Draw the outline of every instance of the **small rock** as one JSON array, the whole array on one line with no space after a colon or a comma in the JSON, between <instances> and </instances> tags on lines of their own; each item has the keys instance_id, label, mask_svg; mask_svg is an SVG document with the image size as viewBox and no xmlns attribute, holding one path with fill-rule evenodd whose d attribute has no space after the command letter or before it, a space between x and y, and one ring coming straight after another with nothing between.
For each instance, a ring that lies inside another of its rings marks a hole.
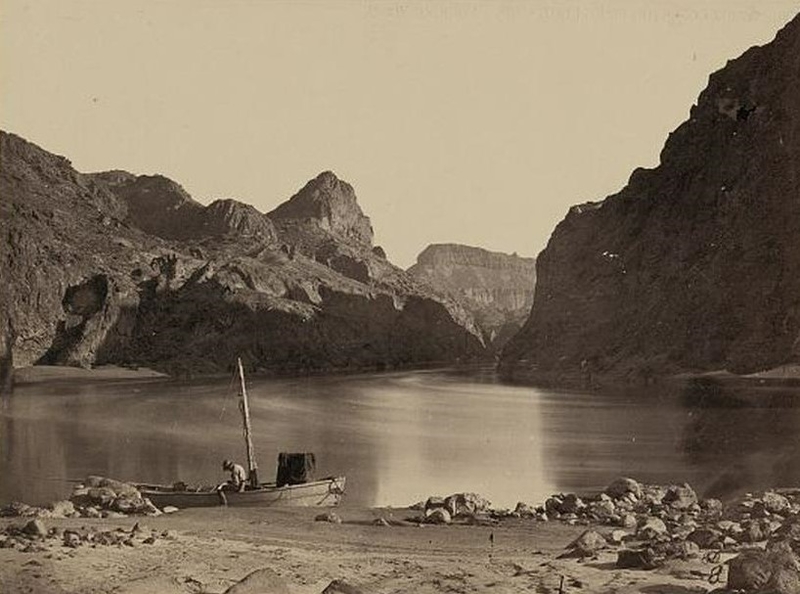
<instances>
[{"instance_id":1,"label":"small rock","mask_svg":"<svg viewBox=\"0 0 800 594\"><path fill-rule=\"evenodd\" d=\"M161 511L165 514L171 514L176 512L180 509L174 506L165 506Z\"/></svg>"},{"instance_id":2,"label":"small rock","mask_svg":"<svg viewBox=\"0 0 800 594\"><path fill-rule=\"evenodd\" d=\"M253 571L241 580L225 590L224 594L285 594L289 591L289 587L286 581L271 569L266 568Z\"/></svg>"},{"instance_id":3,"label":"small rock","mask_svg":"<svg viewBox=\"0 0 800 594\"><path fill-rule=\"evenodd\" d=\"M637 524L637 520L635 515L626 513L621 515L617 525L628 529L635 528Z\"/></svg>"},{"instance_id":4,"label":"small rock","mask_svg":"<svg viewBox=\"0 0 800 594\"><path fill-rule=\"evenodd\" d=\"M607 542L605 538L597 532L592 530L588 530L584 532L575 540L566 547L569 551L561 557L567 556L588 557L592 556L599 550L607 546Z\"/></svg>"},{"instance_id":5,"label":"small rock","mask_svg":"<svg viewBox=\"0 0 800 594\"><path fill-rule=\"evenodd\" d=\"M653 539L668 533L667 528L663 520L655 517L651 517L646 519L642 525L637 529L637 537L646 540Z\"/></svg>"},{"instance_id":6,"label":"small rock","mask_svg":"<svg viewBox=\"0 0 800 594\"><path fill-rule=\"evenodd\" d=\"M689 509L699 502L696 494L689 484L685 484L680 486L673 486L668 489L662 500L663 504L679 510L684 510Z\"/></svg>"},{"instance_id":7,"label":"small rock","mask_svg":"<svg viewBox=\"0 0 800 594\"><path fill-rule=\"evenodd\" d=\"M427 510L446 506L444 498L437 496L430 496L426 501L424 505L424 510Z\"/></svg>"},{"instance_id":8,"label":"small rock","mask_svg":"<svg viewBox=\"0 0 800 594\"><path fill-rule=\"evenodd\" d=\"M730 590L741 590L747 592L754 592L767 591L773 594L797 594L800 590L800 578L794 557L790 549L786 547L769 551L749 550L728 561L728 578L727 585Z\"/></svg>"},{"instance_id":9,"label":"small rock","mask_svg":"<svg viewBox=\"0 0 800 594\"><path fill-rule=\"evenodd\" d=\"M76 511L74 505L71 501L67 500L61 500L63 501L58 501L50 505L49 508L54 517L69 517L75 514Z\"/></svg>"},{"instance_id":10,"label":"small rock","mask_svg":"<svg viewBox=\"0 0 800 594\"><path fill-rule=\"evenodd\" d=\"M722 534L718 531L711 528L702 527L695 530L687 536L687 540L696 544L702 549L708 549L717 548L720 546L722 539Z\"/></svg>"},{"instance_id":11,"label":"small rock","mask_svg":"<svg viewBox=\"0 0 800 594\"><path fill-rule=\"evenodd\" d=\"M640 484L633 479L625 477L620 477L611 483L604 491L604 493L615 499L621 498L629 493L633 493L638 500L642 495L642 488Z\"/></svg>"},{"instance_id":12,"label":"small rock","mask_svg":"<svg viewBox=\"0 0 800 594\"><path fill-rule=\"evenodd\" d=\"M435 508L426 510L425 515L425 522L432 524L451 524L452 519L449 512L444 508Z\"/></svg>"},{"instance_id":13,"label":"small rock","mask_svg":"<svg viewBox=\"0 0 800 594\"><path fill-rule=\"evenodd\" d=\"M779 494L772 492L766 492L762 498L762 502L767 511L776 514L784 514L790 510L791 504L787 498Z\"/></svg>"},{"instance_id":14,"label":"small rock","mask_svg":"<svg viewBox=\"0 0 800 594\"><path fill-rule=\"evenodd\" d=\"M613 544L621 544L625 538L629 536L628 532L624 530L613 530L608 537L608 541Z\"/></svg>"},{"instance_id":15,"label":"small rock","mask_svg":"<svg viewBox=\"0 0 800 594\"><path fill-rule=\"evenodd\" d=\"M336 579L331 582L322 592L321 594L363 594L363 590L342 580Z\"/></svg>"},{"instance_id":16,"label":"small rock","mask_svg":"<svg viewBox=\"0 0 800 594\"><path fill-rule=\"evenodd\" d=\"M47 529L43 522L39 519L35 519L30 521L23 527L22 532L30 536L41 538L47 537Z\"/></svg>"},{"instance_id":17,"label":"small rock","mask_svg":"<svg viewBox=\"0 0 800 594\"><path fill-rule=\"evenodd\" d=\"M65 530L63 534L63 545L72 548L76 548L80 546L82 540L79 534L72 530Z\"/></svg>"},{"instance_id":18,"label":"small rock","mask_svg":"<svg viewBox=\"0 0 800 594\"><path fill-rule=\"evenodd\" d=\"M591 503L587 510L588 514L596 519L601 520L608 519L616 513L616 508L613 502L609 500L600 500Z\"/></svg>"},{"instance_id":19,"label":"small rock","mask_svg":"<svg viewBox=\"0 0 800 594\"><path fill-rule=\"evenodd\" d=\"M616 566L617 568L634 569L655 569L662 564L651 547L637 550L625 549L619 551Z\"/></svg>"},{"instance_id":20,"label":"small rock","mask_svg":"<svg viewBox=\"0 0 800 594\"><path fill-rule=\"evenodd\" d=\"M565 496L562 501L558 511L563 514L576 514L586 506L579 497L573 493L570 493Z\"/></svg>"},{"instance_id":21,"label":"small rock","mask_svg":"<svg viewBox=\"0 0 800 594\"><path fill-rule=\"evenodd\" d=\"M315 517L315 521L326 522L336 524L341 524L342 520L340 516L335 512L330 512L320 514Z\"/></svg>"},{"instance_id":22,"label":"small rock","mask_svg":"<svg viewBox=\"0 0 800 594\"><path fill-rule=\"evenodd\" d=\"M524 518L530 518L536 516L536 512L534 508L527 504L523 502L518 502L515 508L514 513Z\"/></svg>"}]
</instances>

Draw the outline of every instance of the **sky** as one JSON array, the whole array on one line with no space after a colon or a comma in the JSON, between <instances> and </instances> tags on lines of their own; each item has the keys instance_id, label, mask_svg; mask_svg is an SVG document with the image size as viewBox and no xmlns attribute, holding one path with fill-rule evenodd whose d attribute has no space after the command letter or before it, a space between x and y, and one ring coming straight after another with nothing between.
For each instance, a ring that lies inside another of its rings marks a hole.
<instances>
[{"instance_id":1,"label":"sky","mask_svg":"<svg viewBox=\"0 0 800 594\"><path fill-rule=\"evenodd\" d=\"M428 244L454 242L535 257L572 204L601 199L620 190L635 167L654 167L668 133L684 121L711 73L751 46L765 43L800 10L800 0L660 0L526 1L486 0L481 2L188 0L0 0L0 127L70 159L79 172L123 169L140 174L162 173L180 183L197 200L206 204L217 198L236 198L268 213L322 171L331 170L354 187L361 207L372 220L376 244L384 247L390 260L406 268Z\"/></svg>"}]
</instances>

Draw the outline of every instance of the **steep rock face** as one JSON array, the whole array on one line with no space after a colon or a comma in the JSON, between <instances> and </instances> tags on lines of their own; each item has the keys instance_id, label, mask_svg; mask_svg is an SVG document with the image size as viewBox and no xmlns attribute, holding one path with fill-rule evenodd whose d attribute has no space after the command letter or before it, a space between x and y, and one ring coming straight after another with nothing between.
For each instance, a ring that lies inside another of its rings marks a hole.
<instances>
[{"instance_id":1,"label":"steep rock face","mask_svg":"<svg viewBox=\"0 0 800 594\"><path fill-rule=\"evenodd\" d=\"M258 237L272 242L277 239L276 232L272 223L267 217L251 206L232 199L221 199L213 202L205 208L203 219L203 235L223 235L232 233L236 235Z\"/></svg>"},{"instance_id":2,"label":"steep rock face","mask_svg":"<svg viewBox=\"0 0 800 594\"><path fill-rule=\"evenodd\" d=\"M357 202L354 190L349 184L339 179L331 171L326 171L307 183L304 187L289 200L269 213L268 217L278 225L295 224L313 225L332 234L340 239L371 247L373 239L373 232L369 218L365 216Z\"/></svg>"},{"instance_id":3,"label":"steep rock face","mask_svg":"<svg viewBox=\"0 0 800 594\"><path fill-rule=\"evenodd\" d=\"M100 364L145 365L171 373L198 374L223 371L240 355L251 369L301 371L424 364L481 356L485 350L472 320L457 304L419 284L363 244L332 245L329 259L307 257L290 244L276 242L271 222L253 208L233 201L219 201L207 207L195 203L178 185L164 178L138 177L121 171L80 175L66 159L51 154L14 135L0 132L0 233L4 246L0 259L0 273L8 290L2 291L0 321L6 329L0 351L0 380L6 381L8 367L43 363L89 366ZM180 214L185 214L191 231L179 232ZM145 203L166 218L147 217ZM328 231L319 230L326 242L335 239ZM316 245L320 236L304 242Z\"/></svg>"},{"instance_id":4,"label":"steep rock face","mask_svg":"<svg viewBox=\"0 0 800 594\"><path fill-rule=\"evenodd\" d=\"M800 20L797 16L767 46L752 48L712 76L687 120L669 136L656 169L634 171L626 188L602 202L575 206L557 228L537 262L537 288L532 313L523 330L506 346L500 368L508 375L555 379L574 373L628 377L683 370L728 369L735 372L750 372L797 360L800 331L800 71Z\"/></svg>"},{"instance_id":5,"label":"steep rock face","mask_svg":"<svg viewBox=\"0 0 800 594\"><path fill-rule=\"evenodd\" d=\"M137 176L124 171L117 170L84 175L88 179L117 197L126 209L125 222L149 234L170 240L184 240L231 234L243 236L252 236L271 241L276 240L276 233L271 221L253 207L232 199L216 200L206 207L195 201L178 183L159 175L147 175Z\"/></svg>"},{"instance_id":6,"label":"steep rock face","mask_svg":"<svg viewBox=\"0 0 800 594\"><path fill-rule=\"evenodd\" d=\"M493 348L500 348L522 325L529 313L533 300L535 280L535 260L486 250L480 248L454 244L435 244L427 247L417 258L417 263L407 271L417 278L449 294L463 305L475 318Z\"/></svg>"}]
</instances>

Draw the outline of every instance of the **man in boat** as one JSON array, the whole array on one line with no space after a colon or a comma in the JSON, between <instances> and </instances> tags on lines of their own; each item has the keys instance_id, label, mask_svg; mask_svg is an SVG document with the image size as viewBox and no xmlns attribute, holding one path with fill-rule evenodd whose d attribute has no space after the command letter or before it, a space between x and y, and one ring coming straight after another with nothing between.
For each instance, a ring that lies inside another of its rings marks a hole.
<instances>
[{"instance_id":1,"label":"man in boat","mask_svg":"<svg viewBox=\"0 0 800 594\"><path fill-rule=\"evenodd\" d=\"M226 459L222 464L222 469L230 472L230 480L218 486L217 491L242 492L245 490L247 481L246 472L242 466Z\"/></svg>"}]
</instances>

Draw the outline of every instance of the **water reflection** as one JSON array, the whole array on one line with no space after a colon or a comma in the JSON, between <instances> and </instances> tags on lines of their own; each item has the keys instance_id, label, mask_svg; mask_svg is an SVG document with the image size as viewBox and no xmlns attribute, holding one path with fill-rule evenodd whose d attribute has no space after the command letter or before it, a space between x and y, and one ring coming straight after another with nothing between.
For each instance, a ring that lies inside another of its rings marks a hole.
<instances>
[{"instance_id":1,"label":"water reflection","mask_svg":"<svg viewBox=\"0 0 800 594\"><path fill-rule=\"evenodd\" d=\"M707 494L723 496L739 490L794 484L800 479L799 409L796 389L722 385L710 382L600 394L545 390L498 384L491 374L474 375L422 372L287 380L254 380L250 386L254 442L262 479L272 477L278 451L315 451L321 475L344 474L348 476L348 503L362 505L408 504L430 495L475 490L500 505L513 506L517 500L539 501L554 491L594 491L622 473L653 482L688 481ZM212 484L224 478L218 464L223 457L244 458L235 384L227 381L183 382L152 380L146 382L38 384L20 387L0 414L0 502L18 499L34 503L47 502L69 493L68 479L95 473L131 480Z\"/></svg>"}]
</instances>

